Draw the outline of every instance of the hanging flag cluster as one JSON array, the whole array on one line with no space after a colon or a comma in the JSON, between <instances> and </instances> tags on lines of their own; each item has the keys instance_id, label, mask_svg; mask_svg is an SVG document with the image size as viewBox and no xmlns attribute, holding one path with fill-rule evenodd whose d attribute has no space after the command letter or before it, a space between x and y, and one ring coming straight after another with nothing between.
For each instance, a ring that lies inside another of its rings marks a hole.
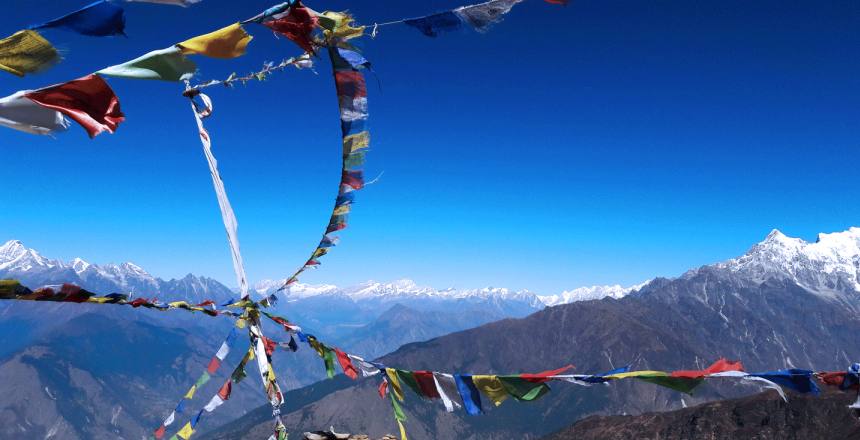
<instances>
[{"instance_id":1,"label":"hanging flag cluster","mask_svg":"<svg viewBox=\"0 0 860 440\"><path fill-rule=\"evenodd\" d=\"M79 123L92 138L105 131L113 133L125 119L118 98L102 76L169 81L181 81L190 79L198 68L186 55L202 55L215 58L232 58L241 56L252 37L246 33L240 24L236 23L219 30L184 41L169 48L151 52L125 63L105 68L85 77L33 91L21 91L0 100L0 125L33 134L50 135L68 128L66 117ZM88 17L87 23L105 15L102 4L106 4L113 8L117 6L104 2L100 2L66 17ZM70 21L81 27L85 26L76 20L64 17L60 22Z\"/></svg>"},{"instance_id":2,"label":"hanging flag cluster","mask_svg":"<svg viewBox=\"0 0 860 440\"><path fill-rule=\"evenodd\" d=\"M18 76L40 72L59 62L61 58L56 48L36 30L57 29L70 31L84 35L100 37L119 35L125 35L125 14L123 8L106 0L100 0L65 15L41 24L33 25L26 30L22 30L0 40L0 69ZM187 6L201 0L126 0L140 2L170 4L181 6Z\"/></svg>"},{"instance_id":3,"label":"hanging flag cluster","mask_svg":"<svg viewBox=\"0 0 860 440\"><path fill-rule=\"evenodd\" d=\"M186 403L194 398L196 391L210 381L213 375L217 373L220 368L221 364L229 354L237 336L236 328L234 326L216 354L209 363L206 369L183 397L177 405L175 409L164 421L159 428L154 431L154 435L155 439L160 440L164 438L167 428L175 422L176 415L184 412Z\"/></svg>"}]
</instances>

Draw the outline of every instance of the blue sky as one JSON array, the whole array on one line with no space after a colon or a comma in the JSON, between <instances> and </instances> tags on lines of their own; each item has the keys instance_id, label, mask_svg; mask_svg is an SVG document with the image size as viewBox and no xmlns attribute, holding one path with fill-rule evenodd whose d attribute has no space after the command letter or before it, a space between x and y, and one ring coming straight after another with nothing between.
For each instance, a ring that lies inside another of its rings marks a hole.
<instances>
[{"instance_id":1,"label":"blue sky","mask_svg":"<svg viewBox=\"0 0 860 440\"><path fill-rule=\"evenodd\" d=\"M739 255L773 229L812 240L816 234L860 225L857 164L860 85L860 5L855 1L576 1L567 8L527 0L487 35L466 31L430 39L405 26L386 26L377 38L360 41L382 86L369 79L373 143L366 174L383 178L362 192L340 246L304 282L345 284L405 277L437 287L507 286L549 294L587 284L634 283L659 275L674 276L689 268ZM68 259L78 255L94 263L133 261L161 277L177 277L192 272L235 284L220 218L191 114L179 84L110 79L128 118L116 134L90 140L78 125L53 139L0 130L0 150L5 172L0 199L0 241L15 238L49 256ZM332 81L324 59L317 72L290 71L237 90L212 89L216 114L207 122L240 226L242 247L250 279L285 277L309 255L327 221L339 176L338 116ZM90 38L52 29L44 35L65 51L65 61L50 71L28 78L0 77L4 95L71 79L251 16L270 4L265 1L205 0L192 8L127 3L128 38ZM251 27L254 39L245 57L229 61L198 59L201 79L219 78L299 53L297 48L260 27ZM363 24L421 15L462 5L456 1L320 1L307 4L316 9L351 10ZM6 34L70 11L84 0L10 0L0 21Z\"/></svg>"}]
</instances>

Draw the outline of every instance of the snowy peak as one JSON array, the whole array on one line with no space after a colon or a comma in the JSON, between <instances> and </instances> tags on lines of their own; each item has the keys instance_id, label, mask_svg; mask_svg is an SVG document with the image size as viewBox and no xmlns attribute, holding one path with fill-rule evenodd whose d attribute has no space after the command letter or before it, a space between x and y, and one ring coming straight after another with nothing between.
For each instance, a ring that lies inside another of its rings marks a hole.
<instances>
[{"instance_id":1,"label":"snowy peak","mask_svg":"<svg viewBox=\"0 0 860 440\"><path fill-rule=\"evenodd\" d=\"M31 287L70 282L100 293L120 292L150 296L167 294L173 297L184 295L188 300L195 300L199 298L214 299L225 299L231 296L230 290L215 280L189 275L182 280L165 281L150 274L138 265L131 263L97 265L88 262L80 258L76 258L69 262L47 259L36 250L28 248L19 240L11 240L0 246L0 279L5 278L17 279Z\"/></svg>"},{"instance_id":2,"label":"snowy peak","mask_svg":"<svg viewBox=\"0 0 860 440\"><path fill-rule=\"evenodd\" d=\"M0 270L15 270L26 271L36 269L51 269L61 264L60 262L47 259L33 249L26 248L21 241L15 240L11 240L4 244L0 249Z\"/></svg>"},{"instance_id":3,"label":"snowy peak","mask_svg":"<svg viewBox=\"0 0 860 440\"><path fill-rule=\"evenodd\" d=\"M760 282L773 277L785 277L810 290L822 293L851 290L860 293L860 228L853 227L845 231L819 234L816 242L811 243L799 238L789 237L774 229L763 241L755 245L744 256L714 265L718 268L726 269Z\"/></svg>"},{"instance_id":4,"label":"snowy peak","mask_svg":"<svg viewBox=\"0 0 860 440\"><path fill-rule=\"evenodd\" d=\"M580 301L597 300L608 298L620 299L640 289L650 282L649 280L642 283L628 287L622 287L621 285L581 287L570 291L565 291L559 294L547 296L539 296L540 300L548 307L563 304L567 304Z\"/></svg>"}]
</instances>

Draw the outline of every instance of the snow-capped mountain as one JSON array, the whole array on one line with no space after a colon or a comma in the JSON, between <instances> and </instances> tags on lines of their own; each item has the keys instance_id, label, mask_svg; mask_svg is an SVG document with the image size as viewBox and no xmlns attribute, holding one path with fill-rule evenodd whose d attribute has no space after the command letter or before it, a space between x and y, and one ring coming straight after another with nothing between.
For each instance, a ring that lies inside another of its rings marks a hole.
<instances>
[{"instance_id":1,"label":"snow-capped mountain","mask_svg":"<svg viewBox=\"0 0 860 440\"><path fill-rule=\"evenodd\" d=\"M70 282L99 293L107 293L118 292L161 297L165 299L185 299L193 301L207 299L228 299L232 294L231 290L215 280L190 274L182 279L165 281L152 275L133 263L111 264L100 265L90 263L80 258L76 258L70 262L46 258L37 251L27 247L18 240L12 240L0 246L0 278L16 279L31 287Z\"/></svg>"},{"instance_id":2,"label":"snow-capped mountain","mask_svg":"<svg viewBox=\"0 0 860 440\"><path fill-rule=\"evenodd\" d=\"M623 287L620 285L583 287L577 288L570 291L565 291L559 294L546 296L538 296L542 303L549 307L563 304L567 304L579 301L598 300L609 297L609 298L620 299L632 293L637 291L650 282L649 280L642 283L628 287Z\"/></svg>"},{"instance_id":3,"label":"snow-capped mountain","mask_svg":"<svg viewBox=\"0 0 860 440\"><path fill-rule=\"evenodd\" d=\"M854 227L842 232L819 234L816 242L811 243L798 238L788 237L775 229L761 242L755 245L743 256L712 266L716 269L726 270L754 281L763 282L771 278L785 278L810 291L828 296L840 293L860 292L860 228Z\"/></svg>"}]
</instances>

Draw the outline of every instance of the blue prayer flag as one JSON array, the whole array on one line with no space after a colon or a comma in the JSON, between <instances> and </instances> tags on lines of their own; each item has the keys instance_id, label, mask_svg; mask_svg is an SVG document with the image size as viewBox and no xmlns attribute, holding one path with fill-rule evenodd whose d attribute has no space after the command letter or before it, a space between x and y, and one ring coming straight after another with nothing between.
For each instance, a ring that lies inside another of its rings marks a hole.
<instances>
[{"instance_id":1,"label":"blue prayer flag","mask_svg":"<svg viewBox=\"0 0 860 440\"><path fill-rule=\"evenodd\" d=\"M30 29L62 28L90 36L101 36L124 35L125 17L123 8L104 0L100 0L66 15L42 24L31 26Z\"/></svg>"},{"instance_id":2,"label":"blue prayer flag","mask_svg":"<svg viewBox=\"0 0 860 440\"><path fill-rule=\"evenodd\" d=\"M454 376L456 383L459 392L465 408L468 414L473 415L478 415L482 413L481 400L479 392L472 380L472 376L455 374Z\"/></svg>"}]
</instances>

